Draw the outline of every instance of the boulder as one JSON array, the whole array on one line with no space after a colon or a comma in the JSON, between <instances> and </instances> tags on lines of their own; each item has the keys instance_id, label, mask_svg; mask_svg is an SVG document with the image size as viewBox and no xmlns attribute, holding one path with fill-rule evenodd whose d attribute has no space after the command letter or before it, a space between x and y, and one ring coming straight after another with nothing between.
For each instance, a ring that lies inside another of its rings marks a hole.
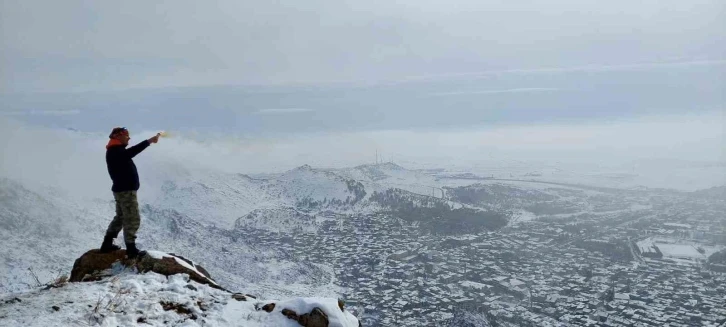
<instances>
[{"instance_id":1,"label":"boulder","mask_svg":"<svg viewBox=\"0 0 726 327\"><path fill-rule=\"evenodd\" d=\"M310 313L299 315L292 310L288 309L284 309L280 312L289 319L294 320L304 327L328 327L329 321L327 314L317 307L314 307Z\"/></svg>"},{"instance_id":2,"label":"boulder","mask_svg":"<svg viewBox=\"0 0 726 327\"><path fill-rule=\"evenodd\" d=\"M88 281L97 280L104 276L110 275L110 269L115 262L121 262L125 260L126 252L125 250L119 250L108 253L101 253L99 249L94 249L87 252L77 259L75 260L69 281L74 282Z\"/></svg>"},{"instance_id":3,"label":"boulder","mask_svg":"<svg viewBox=\"0 0 726 327\"><path fill-rule=\"evenodd\" d=\"M263 305L260 309L269 313L273 311L276 305L274 304L276 303L270 303Z\"/></svg>"},{"instance_id":4,"label":"boulder","mask_svg":"<svg viewBox=\"0 0 726 327\"><path fill-rule=\"evenodd\" d=\"M302 326L307 327L328 327L329 323L328 317L321 309L316 307L309 313L303 315L299 317L298 321Z\"/></svg>"},{"instance_id":5,"label":"boulder","mask_svg":"<svg viewBox=\"0 0 726 327\"><path fill-rule=\"evenodd\" d=\"M169 254L154 251L153 255L147 254L134 260L126 259L126 250L119 250L108 253L102 253L97 249L93 249L85 253L75 261L69 281L74 282L97 280L103 277L112 275L111 268L117 262L126 267L135 267L140 273L152 271L167 276L178 274L185 274L189 275L190 279L202 284L205 284L218 289L225 290L214 281L206 270L200 266L187 259Z\"/></svg>"},{"instance_id":6,"label":"boulder","mask_svg":"<svg viewBox=\"0 0 726 327\"><path fill-rule=\"evenodd\" d=\"M178 255L174 253L169 253L168 255L175 257L182 260L186 262L197 270L203 275L206 277L211 279L211 276L202 266L194 264L192 261L180 255Z\"/></svg>"},{"instance_id":7,"label":"boulder","mask_svg":"<svg viewBox=\"0 0 726 327\"><path fill-rule=\"evenodd\" d=\"M201 284L206 284L214 288L225 290L225 289L218 285L208 274L206 270L186 259L173 256L170 254L165 254L160 258L154 255L149 255L147 254L136 261L135 265L141 273L152 271L167 276L178 274L188 274L190 279ZM186 263L186 265L182 264L178 260Z\"/></svg>"}]
</instances>

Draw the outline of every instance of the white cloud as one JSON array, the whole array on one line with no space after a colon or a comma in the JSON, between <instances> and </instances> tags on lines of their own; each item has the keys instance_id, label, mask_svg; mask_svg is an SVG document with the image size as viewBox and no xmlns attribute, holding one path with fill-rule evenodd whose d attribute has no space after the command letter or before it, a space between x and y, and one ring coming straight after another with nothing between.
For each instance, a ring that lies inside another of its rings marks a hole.
<instances>
[{"instance_id":1,"label":"white cloud","mask_svg":"<svg viewBox=\"0 0 726 327\"><path fill-rule=\"evenodd\" d=\"M723 113L663 117L643 117L631 120L577 124L551 124L504 126L452 131L414 131L398 130L363 132L324 133L272 138L243 138L228 136L201 137L174 131L135 159L143 178L152 178L176 167L212 169L235 173L254 173L283 171L304 164L320 167L343 167L373 162L376 151L394 162L430 167L444 167L474 165L518 160L527 162L575 164L593 168L622 165L645 160L661 166L673 161L700 163L726 162L724 150L726 141ZM56 185L81 193L90 194L107 191L110 186L103 157L106 134L92 134L32 127L0 117L0 175ZM708 177L708 183L726 183L722 174ZM154 135L153 131L135 133L140 139ZM669 180L668 170L660 179Z\"/></svg>"},{"instance_id":2,"label":"white cloud","mask_svg":"<svg viewBox=\"0 0 726 327\"><path fill-rule=\"evenodd\" d=\"M9 116L58 116L73 115L77 115L81 113L80 110L26 110L22 111L14 111L0 112L0 115Z\"/></svg>"},{"instance_id":3,"label":"white cloud","mask_svg":"<svg viewBox=\"0 0 726 327\"><path fill-rule=\"evenodd\" d=\"M276 1L220 0L211 5L192 1L157 1L151 11L146 1L28 1L0 1L0 66L0 88L6 91L106 90L127 88L233 84L325 83L339 81L369 83L398 80L410 76L505 69L510 72L547 71L536 67L578 67L590 63L610 65L668 60L672 58L723 58L725 44L723 30L724 13L722 0L688 1L652 1L638 4L624 0L602 1L545 1L457 0L449 2L435 1L345 1L317 0L304 2ZM586 69L642 69L642 64L590 67Z\"/></svg>"},{"instance_id":4,"label":"white cloud","mask_svg":"<svg viewBox=\"0 0 726 327\"><path fill-rule=\"evenodd\" d=\"M726 59L715 59L713 60L694 60L663 62L646 62L629 64L607 65L593 65L553 67L496 70L459 73L437 74L411 76L400 80L399 82L422 80L441 79L461 77L476 77L493 75L514 74L562 73L575 72L607 72L622 71L645 70L695 66L726 66Z\"/></svg>"},{"instance_id":5,"label":"white cloud","mask_svg":"<svg viewBox=\"0 0 726 327\"><path fill-rule=\"evenodd\" d=\"M433 93L429 96L451 96L462 95L485 94L492 94L515 93L525 93L542 92L546 92L561 91L561 89L555 88L511 88L513 89L489 90L483 90L461 91L441 92L437 93Z\"/></svg>"},{"instance_id":6,"label":"white cloud","mask_svg":"<svg viewBox=\"0 0 726 327\"><path fill-rule=\"evenodd\" d=\"M261 109L255 112L257 114L284 114L299 113L310 112L314 111L312 109L300 108L272 108L268 109Z\"/></svg>"}]
</instances>

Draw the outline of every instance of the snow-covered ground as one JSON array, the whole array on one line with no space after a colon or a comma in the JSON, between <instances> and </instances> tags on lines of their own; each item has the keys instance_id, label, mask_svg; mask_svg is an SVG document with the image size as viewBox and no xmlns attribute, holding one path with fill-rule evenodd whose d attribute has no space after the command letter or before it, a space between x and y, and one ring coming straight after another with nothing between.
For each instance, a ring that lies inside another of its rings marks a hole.
<instances>
[{"instance_id":1,"label":"snow-covered ground","mask_svg":"<svg viewBox=\"0 0 726 327\"><path fill-rule=\"evenodd\" d=\"M154 273L138 274L131 272L122 272L114 277L96 282L69 283L59 288L40 289L0 295L0 326L46 327L51 326L100 326L109 327L146 325L153 326L217 327L228 326L263 327L275 326L286 327L300 327L298 323L281 314L282 309L289 309L300 315L308 313L316 306L327 314L331 327L358 327L358 319L349 311L341 311L335 298L295 298L283 301L247 298L244 302L234 299L231 294L190 280L186 274L173 275L168 277ZM277 304L272 312L260 310L262 306L269 303Z\"/></svg>"},{"instance_id":2,"label":"snow-covered ground","mask_svg":"<svg viewBox=\"0 0 726 327\"><path fill-rule=\"evenodd\" d=\"M647 238L636 243L639 250L641 254L646 254L648 253L653 255L657 253L654 241L652 238Z\"/></svg>"},{"instance_id":3,"label":"snow-covered ground","mask_svg":"<svg viewBox=\"0 0 726 327\"><path fill-rule=\"evenodd\" d=\"M710 246L688 241L661 239L655 239L654 243L660 250L665 258L695 259L706 260L711 255L723 249L723 246ZM699 252L700 248L704 253Z\"/></svg>"},{"instance_id":4,"label":"snow-covered ground","mask_svg":"<svg viewBox=\"0 0 726 327\"><path fill-rule=\"evenodd\" d=\"M519 209L515 211L510 221L510 223L514 224L519 223L523 223L529 221L535 220L537 217L534 213L524 210Z\"/></svg>"},{"instance_id":5,"label":"snow-covered ground","mask_svg":"<svg viewBox=\"0 0 726 327\"><path fill-rule=\"evenodd\" d=\"M709 257L703 254L699 253L695 247L691 245L683 244L676 244L656 243L656 244L666 258L698 258L705 259Z\"/></svg>"},{"instance_id":6,"label":"snow-covered ground","mask_svg":"<svg viewBox=\"0 0 726 327\"><path fill-rule=\"evenodd\" d=\"M648 238L637 242L637 246L642 254L649 253L653 254L656 253L656 248L661 252L664 258L676 259L705 260L711 255L723 249L723 246L711 246L685 240L681 240L661 238ZM699 249L704 252L703 253L699 252Z\"/></svg>"}]
</instances>

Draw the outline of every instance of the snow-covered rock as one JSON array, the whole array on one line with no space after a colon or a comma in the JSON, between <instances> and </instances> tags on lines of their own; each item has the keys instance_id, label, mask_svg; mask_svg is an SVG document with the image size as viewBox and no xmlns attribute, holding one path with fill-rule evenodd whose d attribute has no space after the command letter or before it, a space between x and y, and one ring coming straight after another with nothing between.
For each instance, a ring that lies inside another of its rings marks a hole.
<instances>
[{"instance_id":1,"label":"snow-covered rock","mask_svg":"<svg viewBox=\"0 0 726 327\"><path fill-rule=\"evenodd\" d=\"M96 248L85 253L75 261L69 281L74 282L96 280L106 276L109 276L119 269L129 269L141 272L147 272L152 271L167 276L184 273L188 275L191 279L199 283L206 284L215 288L223 289L218 283L213 280L207 270L188 259L178 255L155 251L146 251L136 259L127 259L125 250L118 250L106 253L102 253Z\"/></svg>"},{"instance_id":2,"label":"snow-covered rock","mask_svg":"<svg viewBox=\"0 0 726 327\"><path fill-rule=\"evenodd\" d=\"M51 326L180 326L191 327L200 326L211 327L234 326L257 327L277 326L284 327L300 327L299 323L282 314L283 309L302 314L313 313L316 308L326 314L330 327L359 327L359 322L350 312L342 310L337 306L337 300L330 298L296 298L282 301L257 299L241 296L190 280L187 274L166 276L152 272L140 274L122 270L119 274L90 283L69 283L57 288L39 289L0 295L0 326L46 327ZM262 305L272 302L277 304L272 312L261 310Z\"/></svg>"},{"instance_id":3,"label":"snow-covered rock","mask_svg":"<svg viewBox=\"0 0 726 327\"><path fill-rule=\"evenodd\" d=\"M359 323L355 316L344 309L339 300L331 298L295 298L281 301L257 299L253 296L229 292L215 282L206 270L200 266L180 256L156 251L149 251L137 260L126 259L123 249L106 254L92 249L77 259L68 284L64 278L48 287L0 295L0 326L75 326L81 324L93 326L135 326L142 323L153 326L257 326L358 327Z\"/></svg>"}]
</instances>

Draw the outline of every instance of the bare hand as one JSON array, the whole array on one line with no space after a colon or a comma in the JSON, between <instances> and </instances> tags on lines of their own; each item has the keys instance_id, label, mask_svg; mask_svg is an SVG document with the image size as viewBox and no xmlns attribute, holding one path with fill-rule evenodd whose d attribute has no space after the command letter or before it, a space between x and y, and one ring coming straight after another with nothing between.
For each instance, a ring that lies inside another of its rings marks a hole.
<instances>
[{"instance_id":1,"label":"bare hand","mask_svg":"<svg viewBox=\"0 0 726 327\"><path fill-rule=\"evenodd\" d=\"M151 143L157 143L161 134L162 133L156 133L158 134L148 140Z\"/></svg>"}]
</instances>

